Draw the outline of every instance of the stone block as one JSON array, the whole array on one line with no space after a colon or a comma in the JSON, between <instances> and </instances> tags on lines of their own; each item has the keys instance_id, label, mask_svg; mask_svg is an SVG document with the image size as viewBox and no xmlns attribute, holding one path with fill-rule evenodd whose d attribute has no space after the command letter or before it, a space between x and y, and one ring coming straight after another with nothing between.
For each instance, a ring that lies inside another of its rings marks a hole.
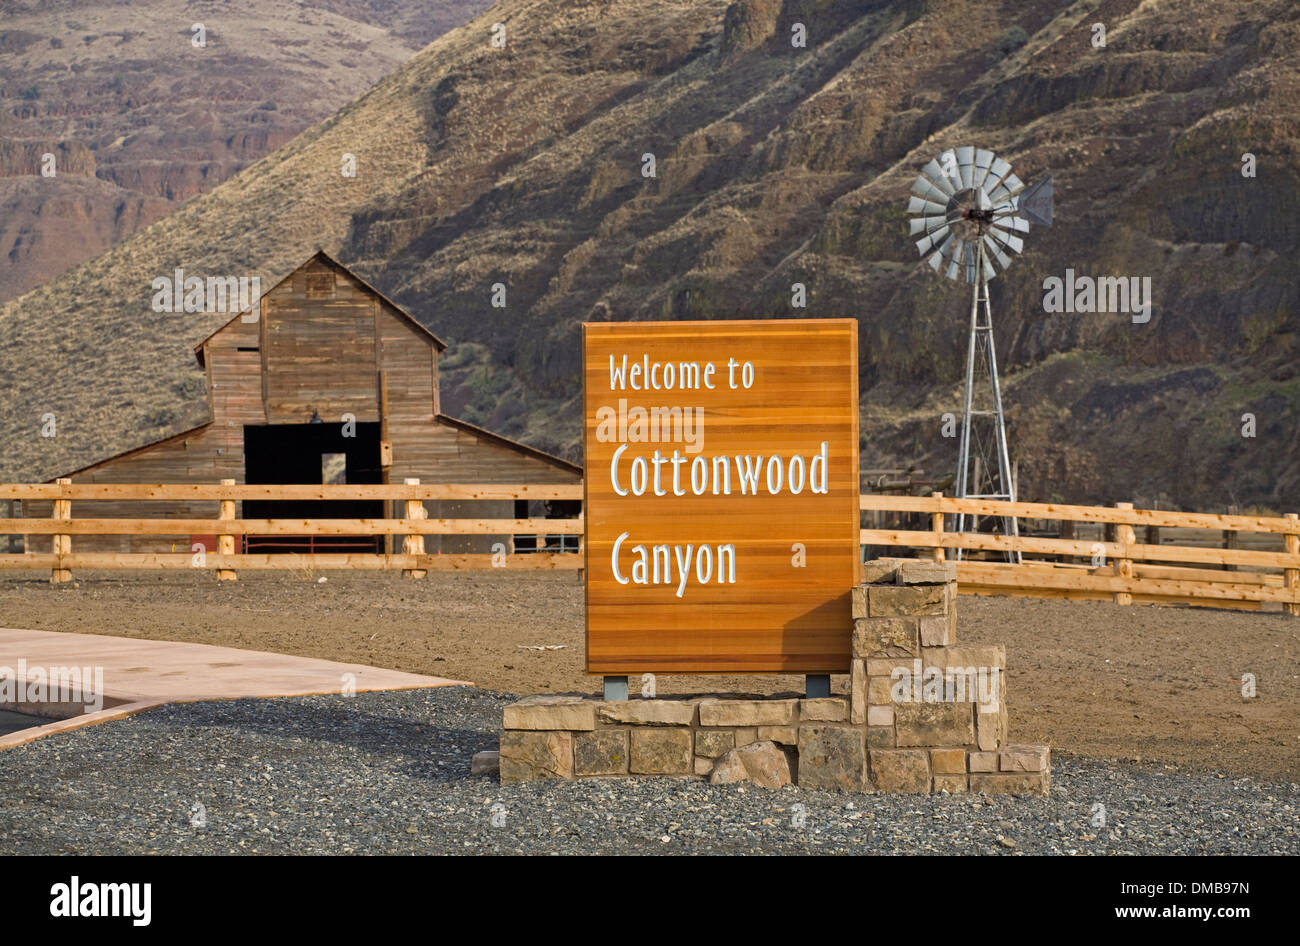
<instances>
[{"instance_id":1,"label":"stone block","mask_svg":"<svg viewBox=\"0 0 1300 946\"><path fill-rule=\"evenodd\" d=\"M888 677L868 677L867 699L868 705L889 705L893 703L892 690L894 681Z\"/></svg>"},{"instance_id":2,"label":"stone block","mask_svg":"<svg viewBox=\"0 0 1300 946\"><path fill-rule=\"evenodd\" d=\"M1050 790L1050 776L1047 771L1034 773L999 773L987 774L973 773L970 777L970 792L989 794L1026 794L1047 795Z\"/></svg>"},{"instance_id":3,"label":"stone block","mask_svg":"<svg viewBox=\"0 0 1300 946\"><path fill-rule=\"evenodd\" d=\"M500 744L500 776L502 784L549 779L571 779L574 773L573 762L573 738L570 732L555 732L508 730L502 733Z\"/></svg>"},{"instance_id":4,"label":"stone block","mask_svg":"<svg viewBox=\"0 0 1300 946\"><path fill-rule=\"evenodd\" d=\"M691 774L694 770L691 732L685 729L657 728L631 729L630 772L634 774L657 774L672 775Z\"/></svg>"},{"instance_id":5,"label":"stone block","mask_svg":"<svg viewBox=\"0 0 1300 946\"><path fill-rule=\"evenodd\" d=\"M923 746L963 746L977 743L971 703L923 702L896 703L893 708L898 747Z\"/></svg>"},{"instance_id":6,"label":"stone block","mask_svg":"<svg viewBox=\"0 0 1300 946\"><path fill-rule=\"evenodd\" d=\"M832 790L838 789L857 792L869 790L866 772L866 754L863 731L848 727L805 725L799 730L798 757L798 783L801 788Z\"/></svg>"},{"instance_id":7,"label":"stone block","mask_svg":"<svg viewBox=\"0 0 1300 946\"><path fill-rule=\"evenodd\" d=\"M1005 647L1001 645L976 645L968 644L931 648L922 648L922 659L924 667L957 668L955 667L994 668L1005 671Z\"/></svg>"},{"instance_id":8,"label":"stone block","mask_svg":"<svg viewBox=\"0 0 1300 946\"><path fill-rule=\"evenodd\" d=\"M849 701L842 697L826 697L824 698L805 699L800 702L800 718L801 722L819 721L824 722L844 722L849 720Z\"/></svg>"},{"instance_id":9,"label":"stone block","mask_svg":"<svg viewBox=\"0 0 1300 946\"><path fill-rule=\"evenodd\" d=\"M998 754L994 751L971 751L968 757L969 770L973 773L992 773L998 771Z\"/></svg>"},{"instance_id":10,"label":"stone block","mask_svg":"<svg viewBox=\"0 0 1300 946\"><path fill-rule=\"evenodd\" d=\"M869 749L895 748L895 732L892 727L868 727L867 732L867 745Z\"/></svg>"},{"instance_id":11,"label":"stone block","mask_svg":"<svg viewBox=\"0 0 1300 946\"><path fill-rule=\"evenodd\" d=\"M942 791L952 794L965 794L969 791L967 775L943 774L934 774L934 789L936 793Z\"/></svg>"},{"instance_id":12,"label":"stone block","mask_svg":"<svg viewBox=\"0 0 1300 946\"><path fill-rule=\"evenodd\" d=\"M931 785L931 774L928 751L921 749L884 749L871 751L870 756L872 782L877 790L884 792L929 793Z\"/></svg>"},{"instance_id":13,"label":"stone block","mask_svg":"<svg viewBox=\"0 0 1300 946\"><path fill-rule=\"evenodd\" d=\"M965 749L959 748L938 748L930 750L932 770L936 776L943 775L966 774L967 754Z\"/></svg>"},{"instance_id":14,"label":"stone block","mask_svg":"<svg viewBox=\"0 0 1300 946\"><path fill-rule=\"evenodd\" d=\"M597 715L601 723L618 725L622 724L655 726L660 725L671 726L690 725L694 720L696 704L686 701L650 699L646 700L633 700L598 703Z\"/></svg>"},{"instance_id":15,"label":"stone block","mask_svg":"<svg viewBox=\"0 0 1300 946\"><path fill-rule=\"evenodd\" d=\"M976 712L977 743L981 751L995 751L1005 742L1007 729L1006 709L1004 700L998 712Z\"/></svg>"},{"instance_id":16,"label":"stone block","mask_svg":"<svg viewBox=\"0 0 1300 946\"><path fill-rule=\"evenodd\" d=\"M500 766L500 754L498 750L486 750L474 754L471 761L471 777L488 776L498 775Z\"/></svg>"},{"instance_id":17,"label":"stone block","mask_svg":"<svg viewBox=\"0 0 1300 946\"><path fill-rule=\"evenodd\" d=\"M873 585L868 588L868 608L870 617L905 617L925 615L947 615L949 599L946 585L921 585L899 586Z\"/></svg>"},{"instance_id":18,"label":"stone block","mask_svg":"<svg viewBox=\"0 0 1300 946\"><path fill-rule=\"evenodd\" d=\"M797 745L797 727L790 726L788 727L757 727L757 737L759 742L768 741L783 745L793 746Z\"/></svg>"},{"instance_id":19,"label":"stone block","mask_svg":"<svg viewBox=\"0 0 1300 946\"><path fill-rule=\"evenodd\" d=\"M954 645L957 639L956 634L956 609L952 609L948 615L931 615L918 617L920 642L922 647L944 647Z\"/></svg>"},{"instance_id":20,"label":"stone block","mask_svg":"<svg viewBox=\"0 0 1300 946\"><path fill-rule=\"evenodd\" d=\"M695 755L710 759L714 759L736 747L735 732L722 730L700 730L695 732Z\"/></svg>"},{"instance_id":21,"label":"stone block","mask_svg":"<svg viewBox=\"0 0 1300 946\"><path fill-rule=\"evenodd\" d=\"M526 697L506 707L503 716L503 727L507 730L553 731L558 730L587 731L596 729L596 703L581 697L546 695Z\"/></svg>"},{"instance_id":22,"label":"stone block","mask_svg":"<svg viewBox=\"0 0 1300 946\"><path fill-rule=\"evenodd\" d=\"M919 618L896 617L892 618L867 618L854 620L851 649L852 656L856 658L885 657L920 657Z\"/></svg>"},{"instance_id":23,"label":"stone block","mask_svg":"<svg viewBox=\"0 0 1300 946\"><path fill-rule=\"evenodd\" d=\"M710 776L714 768L716 759L712 758L696 756L694 760L695 775L707 777Z\"/></svg>"},{"instance_id":24,"label":"stone block","mask_svg":"<svg viewBox=\"0 0 1300 946\"><path fill-rule=\"evenodd\" d=\"M743 727L733 730L734 747L741 747L755 742L758 740L756 727Z\"/></svg>"},{"instance_id":25,"label":"stone block","mask_svg":"<svg viewBox=\"0 0 1300 946\"><path fill-rule=\"evenodd\" d=\"M893 726L895 718L895 713L893 705L887 706L869 706L867 714L867 725L872 727Z\"/></svg>"},{"instance_id":26,"label":"stone block","mask_svg":"<svg viewBox=\"0 0 1300 946\"><path fill-rule=\"evenodd\" d=\"M897 571L901 561L897 559L876 559L864 563L862 570L864 584L895 584Z\"/></svg>"},{"instance_id":27,"label":"stone block","mask_svg":"<svg viewBox=\"0 0 1300 946\"><path fill-rule=\"evenodd\" d=\"M910 675L916 671L915 659L899 658L876 658L866 660L867 675L874 677L879 676L890 677L896 669L904 671Z\"/></svg>"},{"instance_id":28,"label":"stone block","mask_svg":"<svg viewBox=\"0 0 1300 946\"><path fill-rule=\"evenodd\" d=\"M1042 772L1048 770L1050 762L1050 748L1043 744L1005 745L999 752L999 769L1003 772Z\"/></svg>"},{"instance_id":29,"label":"stone block","mask_svg":"<svg viewBox=\"0 0 1300 946\"><path fill-rule=\"evenodd\" d=\"M944 562L904 559L899 562L894 579L898 585L922 585L935 584L944 585L957 580L955 562Z\"/></svg>"},{"instance_id":30,"label":"stone block","mask_svg":"<svg viewBox=\"0 0 1300 946\"><path fill-rule=\"evenodd\" d=\"M853 660L851 664L851 702L850 721L855 724L863 724L866 720L868 703L867 694L868 677L865 662L861 660Z\"/></svg>"},{"instance_id":31,"label":"stone block","mask_svg":"<svg viewBox=\"0 0 1300 946\"><path fill-rule=\"evenodd\" d=\"M575 734L574 740L574 770L576 776L612 776L629 774L628 732L623 730L597 730Z\"/></svg>"},{"instance_id":32,"label":"stone block","mask_svg":"<svg viewBox=\"0 0 1300 946\"><path fill-rule=\"evenodd\" d=\"M743 727L766 725L775 726L794 725L798 701L793 699L779 700L711 700L699 701L699 725L708 727L739 726Z\"/></svg>"},{"instance_id":33,"label":"stone block","mask_svg":"<svg viewBox=\"0 0 1300 946\"><path fill-rule=\"evenodd\" d=\"M718 759L710 776L710 784L727 784L743 781L749 781L764 788L775 789L791 783L789 763L784 752L771 741L760 741L731 751Z\"/></svg>"},{"instance_id":34,"label":"stone block","mask_svg":"<svg viewBox=\"0 0 1300 946\"><path fill-rule=\"evenodd\" d=\"M851 591L851 618L856 619L869 617L869 611L867 597L867 587L864 585L857 585Z\"/></svg>"}]
</instances>

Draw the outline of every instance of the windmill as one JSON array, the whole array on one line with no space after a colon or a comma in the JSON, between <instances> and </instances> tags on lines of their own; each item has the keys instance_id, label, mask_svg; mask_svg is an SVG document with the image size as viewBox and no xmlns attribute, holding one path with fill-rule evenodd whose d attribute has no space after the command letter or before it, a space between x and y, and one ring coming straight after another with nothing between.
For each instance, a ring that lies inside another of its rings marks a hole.
<instances>
[{"instance_id":1,"label":"windmill","mask_svg":"<svg viewBox=\"0 0 1300 946\"><path fill-rule=\"evenodd\" d=\"M911 232L921 256L934 271L952 279L973 284L959 454L955 480L957 498L1015 500L991 320L988 285L997 272L994 262L1004 270L1011 264L1011 256L1023 251L1022 233L1028 233L1030 222L1050 226L1052 221L1052 180L1050 174L1027 188L1013 172L1009 163L988 150L968 146L949 149L927 163L912 186L908 209ZM1003 535L1018 535L1017 519L1008 516L1000 521ZM965 532L966 514L957 517L957 532ZM1009 552L1009 560L1019 562L1019 552Z\"/></svg>"}]
</instances>

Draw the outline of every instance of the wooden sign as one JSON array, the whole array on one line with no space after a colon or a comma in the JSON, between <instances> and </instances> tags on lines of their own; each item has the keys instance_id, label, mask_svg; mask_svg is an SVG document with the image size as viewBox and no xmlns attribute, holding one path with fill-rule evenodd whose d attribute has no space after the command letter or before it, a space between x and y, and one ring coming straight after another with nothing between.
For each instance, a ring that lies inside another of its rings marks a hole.
<instances>
[{"instance_id":1,"label":"wooden sign","mask_svg":"<svg viewBox=\"0 0 1300 946\"><path fill-rule=\"evenodd\" d=\"M859 571L859 523L857 322L853 320L584 323L585 515L587 670L593 674L724 672L847 673L851 624L850 592Z\"/></svg>"}]
</instances>

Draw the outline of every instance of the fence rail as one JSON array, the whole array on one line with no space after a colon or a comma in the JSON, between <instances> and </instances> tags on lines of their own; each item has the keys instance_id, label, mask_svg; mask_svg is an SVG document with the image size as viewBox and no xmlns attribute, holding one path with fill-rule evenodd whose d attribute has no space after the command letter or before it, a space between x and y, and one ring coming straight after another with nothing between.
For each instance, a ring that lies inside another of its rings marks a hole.
<instances>
[{"instance_id":1,"label":"fence rail","mask_svg":"<svg viewBox=\"0 0 1300 946\"><path fill-rule=\"evenodd\" d=\"M958 499L935 494L925 498L863 494L860 498L860 510L923 519L928 529L861 529L860 543L874 548L916 550L937 560L945 560L950 552L1019 553L1020 562L975 560L964 554L956 564L962 593L1113 600L1121 605L1139 602L1259 609L1265 605L1280 605L1285 614L1300 615L1300 519L1294 514L1278 517L1209 514L1137 509L1122 503L1112 507ZM1069 523L1100 523L1110 528L1114 535L1093 542L1086 539L946 531L948 519L960 514L997 519L1011 518ZM1221 539L1221 546L1159 542L1159 528L1208 532L1207 541ZM1239 548L1245 534L1261 544L1277 544L1281 551ZM1158 541L1137 542L1135 527L1142 527Z\"/></svg>"},{"instance_id":2,"label":"fence rail","mask_svg":"<svg viewBox=\"0 0 1300 946\"><path fill-rule=\"evenodd\" d=\"M62 481L52 484L0 484L0 501L50 501L50 518L0 518L0 535L51 536L50 552L0 553L0 568L50 569L53 582L70 580L72 569L208 569L224 580L235 580L239 570L392 569L417 579L432 570L504 567L519 570L583 568L582 554L544 551L547 537L577 536L580 552L585 518L427 518L424 501L582 500L582 485L476 484L272 485L240 484L78 484ZM1096 599L1241 608L1281 607L1287 614L1300 615L1300 521L1295 514L1279 517L1228 515L1063 504L863 494L858 505L863 512L892 517L894 528L861 528L860 543L876 554L917 553L940 561L954 554L962 593ZM406 504L399 518L235 518L236 501L387 501ZM74 515L72 503L101 501L216 502L218 518L108 518ZM212 536L217 548L194 553L73 551L72 536ZM425 554L424 536L539 536L538 550L523 554ZM341 537L402 536L400 552L248 552L249 537L279 538L275 545L311 540L310 548ZM948 531L958 515L1061 523L1058 537ZM1206 543L1161 541L1160 529L1194 532ZM1077 536L1077 524L1101 525L1107 533L1094 542ZM990 559L1018 552L1019 563ZM1143 528L1147 541L1138 542L1136 528Z\"/></svg>"},{"instance_id":3,"label":"fence rail","mask_svg":"<svg viewBox=\"0 0 1300 946\"><path fill-rule=\"evenodd\" d=\"M583 517L428 518L423 501L582 500L582 485L420 484L417 479L398 484L257 485L224 481L219 484L76 484L63 480L53 484L0 484L0 501L52 501L51 518L0 518L0 534L24 535L23 553L0 553L0 568L50 569L52 582L69 581L72 569L214 569L219 580L237 580L239 570L305 570L328 569L399 570L408 578L423 578L428 571L502 567L516 570L581 569L584 556L570 552L546 552L547 537L578 536L578 551L584 530ZM384 518L235 518L235 503L239 501L377 501L405 503L403 516ZM218 518L103 518L73 515L72 502L135 501L214 502L220 506ZM200 543L183 552L72 551L72 536L175 536L214 537L215 549ZM430 535L483 536L533 536L538 548L459 554L425 553L424 538ZM402 536L401 552L314 551L322 539ZM255 545L311 547L309 552L260 552L247 550L253 538ZM30 552L26 536L52 536L49 553Z\"/></svg>"}]
</instances>

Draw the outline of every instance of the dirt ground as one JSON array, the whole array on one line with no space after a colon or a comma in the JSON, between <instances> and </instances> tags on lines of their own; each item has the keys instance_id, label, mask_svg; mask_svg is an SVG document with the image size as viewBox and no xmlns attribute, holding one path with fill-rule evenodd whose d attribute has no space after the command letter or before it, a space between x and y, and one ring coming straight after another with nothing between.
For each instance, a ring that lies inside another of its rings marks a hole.
<instances>
[{"instance_id":1,"label":"dirt ground","mask_svg":"<svg viewBox=\"0 0 1300 946\"><path fill-rule=\"evenodd\" d=\"M80 574L72 584L52 586L38 573L0 573L0 626L197 642L313 656L467 680L487 688L515 692L597 692L600 680L583 673L583 593L578 573L432 572L419 582L394 575L332 572L323 575L245 573L233 584L190 573ZM959 602L959 641L1006 644L1009 712L1012 739L1050 742L1057 753L1103 758L1165 762L1191 768L1292 781L1300 778L1300 619L1274 614L1077 602L963 596ZM659 696L719 690L764 693L800 691L803 679L795 676L702 677L660 676L656 682ZM1257 697L1243 698L1241 679L1247 673L1256 675ZM848 677L834 677L833 689L845 693Z\"/></svg>"}]
</instances>

